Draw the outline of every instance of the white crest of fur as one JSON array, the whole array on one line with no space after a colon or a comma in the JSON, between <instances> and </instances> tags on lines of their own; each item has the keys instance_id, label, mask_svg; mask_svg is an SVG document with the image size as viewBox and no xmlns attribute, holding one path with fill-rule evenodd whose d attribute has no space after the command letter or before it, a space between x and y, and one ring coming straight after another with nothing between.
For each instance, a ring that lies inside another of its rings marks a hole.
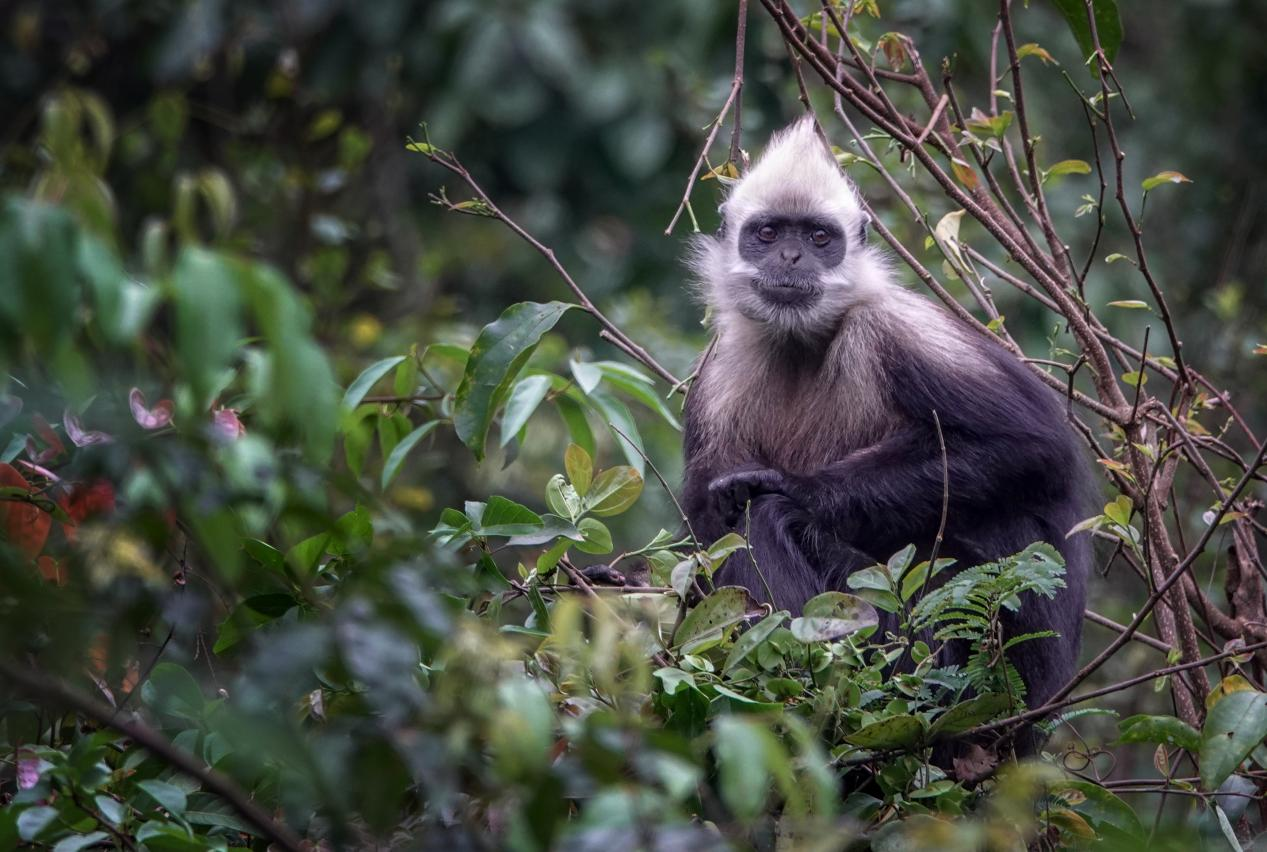
<instances>
[{"instance_id":1,"label":"white crest of fur","mask_svg":"<svg viewBox=\"0 0 1267 852\"><path fill-rule=\"evenodd\" d=\"M767 147L749 172L732 190L723 206L728 228L732 232L755 213L774 211L784 213L809 212L837 219L845 233L851 236L857 233L866 216L856 190L818 134L812 117L806 116L773 136Z\"/></svg>"}]
</instances>

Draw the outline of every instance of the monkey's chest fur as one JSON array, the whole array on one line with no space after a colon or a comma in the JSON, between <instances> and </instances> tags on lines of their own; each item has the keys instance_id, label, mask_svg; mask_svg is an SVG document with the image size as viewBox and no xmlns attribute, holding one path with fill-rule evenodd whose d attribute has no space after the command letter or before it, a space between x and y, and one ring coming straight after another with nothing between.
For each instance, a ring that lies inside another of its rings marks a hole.
<instances>
[{"instance_id":1,"label":"monkey's chest fur","mask_svg":"<svg viewBox=\"0 0 1267 852\"><path fill-rule=\"evenodd\" d=\"M724 468L754 463L796 473L809 474L849 454L878 442L900 424L891 402L891 390L882 355L888 341L885 329L871 318L860 316L846 319L833 339L819 347L793 346L769 340L756 331L742 326L724 328L712 353L706 358L692 393L699 396L697 412L701 435L700 460Z\"/></svg>"}]
</instances>

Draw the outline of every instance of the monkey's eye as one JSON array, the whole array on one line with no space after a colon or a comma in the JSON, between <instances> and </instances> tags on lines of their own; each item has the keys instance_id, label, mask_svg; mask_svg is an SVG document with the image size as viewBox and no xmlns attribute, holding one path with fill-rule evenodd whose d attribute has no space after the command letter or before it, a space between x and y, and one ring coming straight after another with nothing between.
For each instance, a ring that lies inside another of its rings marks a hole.
<instances>
[{"instance_id":1,"label":"monkey's eye","mask_svg":"<svg viewBox=\"0 0 1267 852\"><path fill-rule=\"evenodd\" d=\"M758 229L757 234L758 238L764 242L771 243L777 238L777 232L775 228L769 225L765 225Z\"/></svg>"},{"instance_id":2,"label":"monkey's eye","mask_svg":"<svg viewBox=\"0 0 1267 852\"><path fill-rule=\"evenodd\" d=\"M830 242L830 236L824 229L816 229L811 235L811 239L815 246L822 247L826 245Z\"/></svg>"}]
</instances>

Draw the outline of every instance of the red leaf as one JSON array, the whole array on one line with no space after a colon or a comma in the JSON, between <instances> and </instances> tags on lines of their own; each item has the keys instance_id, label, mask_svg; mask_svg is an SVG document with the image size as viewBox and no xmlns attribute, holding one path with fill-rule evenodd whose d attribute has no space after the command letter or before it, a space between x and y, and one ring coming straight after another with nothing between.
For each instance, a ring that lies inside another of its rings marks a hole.
<instances>
[{"instance_id":1,"label":"red leaf","mask_svg":"<svg viewBox=\"0 0 1267 852\"><path fill-rule=\"evenodd\" d=\"M171 400L163 399L157 402L153 408L147 408L144 395L138 388L133 388L129 395L129 402L132 414L136 422L143 428L149 430L161 428L170 424L173 411L173 404Z\"/></svg>"},{"instance_id":2,"label":"red leaf","mask_svg":"<svg viewBox=\"0 0 1267 852\"><path fill-rule=\"evenodd\" d=\"M8 541L28 558L33 559L40 553L48 536L53 517L33 504L11 500L2 500L0 504L0 532ZM5 463L0 463L0 487L17 487L29 490L29 484L15 468Z\"/></svg>"},{"instance_id":3,"label":"red leaf","mask_svg":"<svg viewBox=\"0 0 1267 852\"><path fill-rule=\"evenodd\" d=\"M39 452L33 440L28 438L27 445L27 452L33 462L37 464L45 464L65 452L65 448L60 438L43 417L38 414L33 414L32 421L37 434L45 444L47 448Z\"/></svg>"}]
</instances>

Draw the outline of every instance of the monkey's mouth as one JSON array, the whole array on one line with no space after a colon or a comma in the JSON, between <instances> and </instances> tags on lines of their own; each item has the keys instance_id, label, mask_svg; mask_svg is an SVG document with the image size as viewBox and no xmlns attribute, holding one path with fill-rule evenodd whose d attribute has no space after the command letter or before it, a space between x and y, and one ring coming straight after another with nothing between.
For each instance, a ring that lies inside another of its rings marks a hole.
<instances>
[{"instance_id":1,"label":"monkey's mouth","mask_svg":"<svg viewBox=\"0 0 1267 852\"><path fill-rule=\"evenodd\" d=\"M822 292L816 283L804 279L779 277L780 278L760 278L753 282L758 295L768 304L796 308L809 306L816 302Z\"/></svg>"}]
</instances>

